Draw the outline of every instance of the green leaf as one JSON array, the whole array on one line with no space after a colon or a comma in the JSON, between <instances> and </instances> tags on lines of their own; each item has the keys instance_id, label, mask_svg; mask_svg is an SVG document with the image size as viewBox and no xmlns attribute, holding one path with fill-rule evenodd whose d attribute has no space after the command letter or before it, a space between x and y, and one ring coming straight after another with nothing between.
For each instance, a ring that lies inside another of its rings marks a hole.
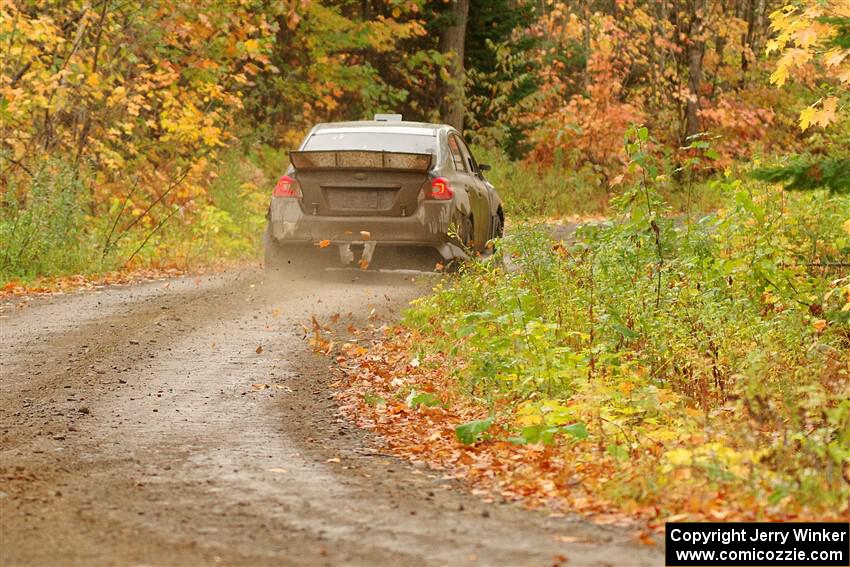
<instances>
[{"instance_id":1,"label":"green leaf","mask_svg":"<svg viewBox=\"0 0 850 567\"><path fill-rule=\"evenodd\" d=\"M363 396L365 403L371 406L386 405L386 399L384 398L367 392Z\"/></svg>"},{"instance_id":2,"label":"green leaf","mask_svg":"<svg viewBox=\"0 0 850 567\"><path fill-rule=\"evenodd\" d=\"M455 429L456 436L459 441L465 444L472 444L478 441L482 436L493 424L493 417L481 420L474 420L458 426Z\"/></svg>"},{"instance_id":3,"label":"green leaf","mask_svg":"<svg viewBox=\"0 0 850 567\"><path fill-rule=\"evenodd\" d=\"M442 405L440 401L434 394L427 392L419 392L414 389L410 392L405 401L408 406L415 409L421 405L428 407L434 407Z\"/></svg>"},{"instance_id":4,"label":"green leaf","mask_svg":"<svg viewBox=\"0 0 850 567\"><path fill-rule=\"evenodd\" d=\"M629 328L625 326L620 323L614 322L612 326L618 333L622 334L625 338L630 339L636 339L640 337L640 334Z\"/></svg>"},{"instance_id":5,"label":"green leaf","mask_svg":"<svg viewBox=\"0 0 850 567\"><path fill-rule=\"evenodd\" d=\"M559 428L556 426L535 425L533 426L524 427L521 431L521 436L528 443L540 443L544 445L552 445L554 441L554 435L558 432Z\"/></svg>"},{"instance_id":6,"label":"green leaf","mask_svg":"<svg viewBox=\"0 0 850 567\"><path fill-rule=\"evenodd\" d=\"M478 328L475 324L471 324L460 328L456 333L456 338L462 338L474 334Z\"/></svg>"},{"instance_id":7,"label":"green leaf","mask_svg":"<svg viewBox=\"0 0 850 567\"><path fill-rule=\"evenodd\" d=\"M585 425L582 423L575 423L570 425L562 427L562 430L575 438L581 440L586 439L589 435Z\"/></svg>"},{"instance_id":8,"label":"green leaf","mask_svg":"<svg viewBox=\"0 0 850 567\"><path fill-rule=\"evenodd\" d=\"M606 449L607 453L616 459L621 461L629 459L630 454L628 450L622 446L614 443L608 445Z\"/></svg>"}]
</instances>

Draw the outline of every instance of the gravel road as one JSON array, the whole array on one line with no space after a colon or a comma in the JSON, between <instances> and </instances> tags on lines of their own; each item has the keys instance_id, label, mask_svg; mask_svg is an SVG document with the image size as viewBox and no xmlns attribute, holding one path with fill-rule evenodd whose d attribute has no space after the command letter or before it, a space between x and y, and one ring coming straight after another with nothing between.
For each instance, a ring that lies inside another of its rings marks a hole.
<instances>
[{"instance_id":1,"label":"gravel road","mask_svg":"<svg viewBox=\"0 0 850 567\"><path fill-rule=\"evenodd\" d=\"M641 545L631 531L525 510L513 504L486 503L435 471L419 469L382 454L377 440L340 419L329 388L329 360L310 351L304 327L314 313L321 321L338 312L360 326L372 311L385 322L394 319L410 299L428 290L409 276L341 272L310 280L268 280L258 271L245 271L80 292L3 305L0 321L0 565L395 565L663 565L661 547Z\"/></svg>"}]
</instances>

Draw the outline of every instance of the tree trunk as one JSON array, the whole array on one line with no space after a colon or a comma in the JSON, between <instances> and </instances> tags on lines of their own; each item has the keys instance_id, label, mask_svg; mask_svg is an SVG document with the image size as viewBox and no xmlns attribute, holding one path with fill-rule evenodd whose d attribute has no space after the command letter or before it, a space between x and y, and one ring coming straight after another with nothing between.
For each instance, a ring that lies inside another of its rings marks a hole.
<instances>
[{"instance_id":1,"label":"tree trunk","mask_svg":"<svg viewBox=\"0 0 850 567\"><path fill-rule=\"evenodd\" d=\"M744 86L746 79L746 74L749 68L750 51L754 47L753 43L755 31L757 6L755 0L749 0L746 5L747 7L745 12L747 23L747 30L742 39L741 64L741 70L740 87Z\"/></svg>"},{"instance_id":2,"label":"tree trunk","mask_svg":"<svg viewBox=\"0 0 850 567\"><path fill-rule=\"evenodd\" d=\"M707 0L697 0L693 6L688 48L688 68L689 72L685 138L683 145L687 145L687 140L701 131L699 115L700 105L700 90L702 82L703 68L703 60L705 49L704 26L704 18L706 14Z\"/></svg>"},{"instance_id":3,"label":"tree trunk","mask_svg":"<svg viewBox=\"0 0 850 567\"><path fill-rule=\"evenodd\" d=\"M469 0L453 0L451 11L452 18L451 24L445 28L440 39L440 51L451 56L449 71L450 80L444 85L444 95L441 107L441 115L444 122L462 131L465 108L464 81L464 55L466 28L469 8Z\"/></svg>"},{"instance_id":4,"label":"tree trunk","mask_svg":"<svg viewBox=\"0 0 850 567\"><path fill-rule=\"evenodd\" d=\"M584 0L583 5L583 15L584 35L583 40L585 61L583 75L583 82L585 94L587 93L590 82L589 69L589 63L591 55L591 11L590 0Z\"/></svg>"}]
</instances>

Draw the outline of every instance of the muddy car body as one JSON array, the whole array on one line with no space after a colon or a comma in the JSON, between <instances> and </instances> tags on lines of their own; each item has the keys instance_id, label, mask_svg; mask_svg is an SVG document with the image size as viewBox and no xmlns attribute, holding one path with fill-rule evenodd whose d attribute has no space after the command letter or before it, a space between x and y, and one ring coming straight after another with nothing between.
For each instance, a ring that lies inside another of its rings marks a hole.
<instances>
[{"instance_id":1,"label":"muddy car body","mask_svg":"<svg viewBox=\"0 0 850 567\"><path fill-rule=\"evenodd\" d=\"M315 263L317 253L327 259L332 256L343 264L358 263L364 267L385 248L416 248L433 250L436 258L448 261L486 252L488 240L501 235L504 219L502 204L494 188L483 176L487 166L479 166L459 133L448 125L407 122L391 118L368 121L320 124L314 127L297 150L290 152L290 166L274 188L265 237L266 267L276 269L298 262Z\"/></svg>"}]
</instances>

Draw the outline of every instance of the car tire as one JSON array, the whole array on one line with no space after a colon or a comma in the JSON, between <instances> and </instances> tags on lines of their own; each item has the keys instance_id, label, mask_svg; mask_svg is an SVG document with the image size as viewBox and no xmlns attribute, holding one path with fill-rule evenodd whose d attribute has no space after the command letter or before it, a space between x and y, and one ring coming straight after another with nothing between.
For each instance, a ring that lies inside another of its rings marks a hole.
<instances>
[{"instance_id":1,"label":"car tire","mask_svg":"<svg viewBox=\"0 0 850 567\"><path fill-rule=\"evenodd\" d=\"M495 218L494 225L494 231L493 229L494 238L502 238L504 234L504 225L501 214L497 214Z\"/></svg>"},{"instance_id":2,"label":"car tire","mask_svg":"<svg viewBox=\"0 0 850 567\"><path fill-rule=\"evenodd\" d=\"M492 232L493 236L490 241L486 244L485 249L485 255L490 256L494 255L496 251L496 246L493 240L503 237L503 229L501 217L497 214L493 219L493 223Z\"/></svg>"},{"instance_id":3,"label":"car tire","mask_svg":"<svg viewBox=\"0 0 850 567\"><path fill-rule=\"evenodd\" d=\"M314 279L323 275L325 268L333 265L336 258L335 249L321 250L309 243L281 245L274 237L270 222L266 227L263 237L264 253L264 270L266 274L289 279Z\"/></svg>"}]
</instances>

